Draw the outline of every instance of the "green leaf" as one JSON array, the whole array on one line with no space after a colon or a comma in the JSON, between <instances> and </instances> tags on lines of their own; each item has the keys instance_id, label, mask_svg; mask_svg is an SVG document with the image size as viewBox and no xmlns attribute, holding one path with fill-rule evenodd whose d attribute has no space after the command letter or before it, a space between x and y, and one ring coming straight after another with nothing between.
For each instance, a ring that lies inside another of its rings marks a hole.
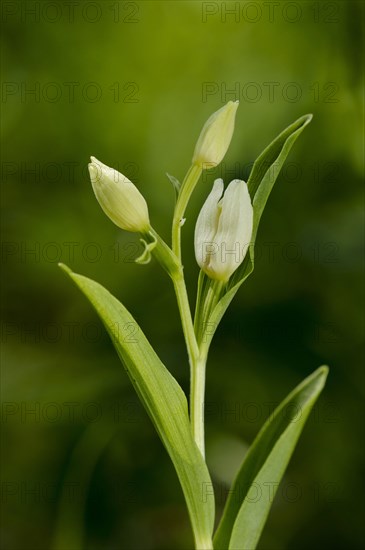
<instances>
[{"instance_id":1,"label":"green leaf","mask_svg":"<svg viewBox=\"0 0 365 550\"><path fill-rule=\"evenodd\" d=\"M253 167L247 183L251 197L253 197L254 219L252 241L255 242L260 219L271 191L285 161L294 143L306 126L311 122L313 115L309 114L301 117L282 132L261 154L256 160ZM239 272L237 276L239 279Z\"/></svg>"},{"instance_id":2,"label":"green leaf","mask_svg":"<svg viewBox=\"0 0 365 550\"><path fill-rule=\"evenodd\" d=\"M328 372L328 367L322 366L295 388L277 408L264 425L249 450L238 474L233 484L219 525L214 538L214 549L219 550L254 550L259 539L273 501L273 497L280 482L308 416L313 406L324 386ZM255 495L250 495L250 488L254 491Z\"/></svg>"},{"instance_id":3,"label":"green leaf","mask_svg":"<svg viewBox=\"0 0 365 550\"><path fill-rule=\"evenodd\" d=\"M282 167L294 143L303 130L309 123L312 119L312 115L308 114L303 116L293 123L280 134L261 154L256 160L254 164L248 180L248 186L253 205L254 212L253 231L249 250L243 262L230 279L227 290L213 311L209 319L209 329L204 338L208 348L215 332L212 328L216 329L225 312L235 295L241 285L254 270L254 247L260 220L271 191Z\"/></svg>"},{"instance_id":4,"label":"green leaf","mask_svg":"<svg viewBox=\"0 0 365 550\"><path fill-rule=\"evenodd\" d=\"M162 363L133 317L120 302L99 284L83 276L74 273L68 268L61 264L62 269L67 273L89 300L96 310L110 335L114 345L132 383L171 458L176 470L185 496L194 533L197 548L202 549L211 548L211 539L214 522L214 498L202 499L204 488L211 486L211 481L206 464L192 437L185 394L177 382Z\"/></svg>"},{"instance_id":5,"label":"green leaf","mask_svg":"<svg viewBox=\"0 0 365 550\"><path fill-rule=\"evenodd\" d=\"M176 201L179 194L181 188L181 184L179 180L175 177L168 173L166 173L167 178L168 178L172 185L174 189L175 193L175 201Z\"/></svg>"},{"instance_id":6,"label":"green leaf","mask_svg":"<svg viewBox=\"0 0 365 550\"><path fill-rule=\"evenodd\" d=\"M194 329L198 345L200 345L203 336L208 327L206 324L209 317L209 310L207 316L205 305L206 307L209 289L212 284L212 280L200 269L198 280L196 301L194 317Z\"/></svg>"}]
</instances>

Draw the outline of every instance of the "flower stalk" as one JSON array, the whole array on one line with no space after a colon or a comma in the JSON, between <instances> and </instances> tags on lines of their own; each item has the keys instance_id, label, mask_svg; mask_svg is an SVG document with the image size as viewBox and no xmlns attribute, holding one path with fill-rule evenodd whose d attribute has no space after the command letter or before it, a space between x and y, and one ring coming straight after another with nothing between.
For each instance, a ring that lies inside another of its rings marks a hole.
<instances>
[{"instance_id":1,"label":"flower stalk","mask_svg":"<svg viewBox=\"0 0 365 550\"><path fill-rule=\"evenodd\" d=\"M175 208L172 226L172 249L175 255L181 260L181 228L184 223L184 217L187 206L193 191L202 173L202 167L196 164L192 164L187 173L181 187Z\"/></svg>"}]
</instances>

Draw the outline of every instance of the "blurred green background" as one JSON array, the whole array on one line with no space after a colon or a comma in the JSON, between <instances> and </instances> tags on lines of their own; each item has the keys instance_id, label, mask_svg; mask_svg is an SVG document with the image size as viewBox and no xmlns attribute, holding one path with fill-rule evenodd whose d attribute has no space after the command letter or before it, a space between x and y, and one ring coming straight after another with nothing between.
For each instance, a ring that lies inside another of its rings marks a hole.
<instances>
[{"instance_id":1,"label":"blurred green background","mask_svg":"<svg viewBox=\"0 0 365 550\"><path fill-rule=\"evenodd\" d=\"M361 350L363 329L362 246L363 91L361 76L361 22L364 4L360 2L218 2L162 1L104 2L3 2L2 9L2 180L3 230L2 261L7 275L3 289L3 381L2 404L3 442L2 495L3 511L2 548L9 550L62 548L166 550L193 548L187 513L175 473L118 360L110 342L90 305L57 267L58 260L103 284L130 309L174 376L188 390L187 360L171 285L155 262L143 267L132 263L139 252L138 237L119 230L104 216L93 195L86 168L90 154L130 176L147 199L154 227L168 240L175 194L164 173L182 178L189 165L195 142L207 117L230 99L240 99L235 135L223 165L205 174L189 207L184 233L185 271L192 301L198 272L192 248L194 221L215 177L247 179L251 163L276 134L301 115L312 111L314 119L295 145L272 194L260 228L255 273L242 288L223 321L211 351L207 380L207 454L220 509L245 450L272 409L298 382L321 364L331 365L329 382L309 421L280 488L259 547L266 550L321 548L362 548L362 387Z\"/></svg>"}]
</instances>

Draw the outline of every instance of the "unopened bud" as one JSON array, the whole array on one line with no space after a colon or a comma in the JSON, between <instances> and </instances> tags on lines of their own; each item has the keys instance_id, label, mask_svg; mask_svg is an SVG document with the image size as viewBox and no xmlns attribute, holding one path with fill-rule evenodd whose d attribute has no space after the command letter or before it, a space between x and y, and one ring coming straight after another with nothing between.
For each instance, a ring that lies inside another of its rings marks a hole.
<instances>
[{"instance_id":1,"label":"unopened bud","mask_svg":"<svg viewBox=\"0 0 365 550\"><path fill-rule=\"evenodd\" d=\"M205 124L202 130L196 145L193 157L192 164L200 165L204 169L213 167L219 164L224 157L230 144L234 129L235 117L239 102L229 101L226 105L211 115Z\"/></svg>"},{"instance_id":2,"label":"unopened bud","mask_svg":"<svg viewBox=\"0 0 365 550\"><path fill-rule=\"evenodd\" d=\"M150 224L147 204L144 198L133 183L126 177L117 171L98 161L95 157L91 157L91 162L88 166L92 185L95 195L100 205L107 216L119 227L127 231L144 233L148 232L150 228Z\"/></svg>"}]
</instances>

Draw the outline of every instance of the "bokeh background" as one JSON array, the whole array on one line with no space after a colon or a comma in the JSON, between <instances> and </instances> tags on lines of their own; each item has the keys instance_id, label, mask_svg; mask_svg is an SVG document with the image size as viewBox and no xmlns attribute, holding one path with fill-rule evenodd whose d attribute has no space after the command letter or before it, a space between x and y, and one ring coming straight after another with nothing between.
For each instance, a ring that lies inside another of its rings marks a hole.
<instances>
[{"instance_id":1,"label":"bokeh background","mask_svg":"<svg viewBox=\"0 0 365 550\"><path fill-rule=\"evenodd\" d=\"M119 362L111 344L90 305L57 267L59 261L103 284L130 309L178 382L188 391L188 365L171 285L155 262L143 267L132 263L140 251L137 236L120 231L103 214L92 193L86 169L90 153L130 177L147 199L154 227L168 240L175 194L165 172L184 178L200 130L207 117L230 99L240 99L234 140L222 166L205 174L190 204L184 231L185 270L192 302L198 273L192 246L194 221L215 177L247 179L252 161L281 130L304 113L312 112L315 118L296 143L274 189L260 227L255 274L244 284L224 319L211 351L207 380L207 458L217 490L218 513L245 451L272 408L303 378L323 363L331 367L327 386L306 427L277 496L259 548L269 550L320 548L362 548L362 372L361 343L363 332L362 244L363 111L361 2L288 2L112 1L89 2L4 2L2 6L2 179L3 231L2 260L4 268L2 342L3 346L2 399L3 447L2 488L3 516L2 549L66 550L118 548L145 550L192 549L193 543L187 513L175 473Z\"/></svg>"}]
</instances>

